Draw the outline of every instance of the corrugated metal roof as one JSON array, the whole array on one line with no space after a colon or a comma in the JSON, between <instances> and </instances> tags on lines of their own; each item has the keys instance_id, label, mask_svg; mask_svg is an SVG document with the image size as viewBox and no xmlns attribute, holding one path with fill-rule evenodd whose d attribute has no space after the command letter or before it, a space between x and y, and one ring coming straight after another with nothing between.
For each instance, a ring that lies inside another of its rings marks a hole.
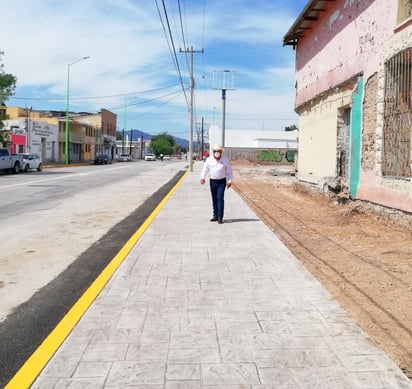
<instances>
[{"instance_id":1,"label":"corrugated metal roof","mask_svg":"<svg viewBox=\"0 0 412 389\"><path fill-rule=\"evenodd\" d=\"M299 38L303 36L305 31L311 29L312 23L317 21L319 17L320 12L326 11L327 7L326 8L327 3L337 0L310 0L294 23L286 34L283 39L283 45L291 45L295 48L297 44Z\"/></svg>"}]
</instances>

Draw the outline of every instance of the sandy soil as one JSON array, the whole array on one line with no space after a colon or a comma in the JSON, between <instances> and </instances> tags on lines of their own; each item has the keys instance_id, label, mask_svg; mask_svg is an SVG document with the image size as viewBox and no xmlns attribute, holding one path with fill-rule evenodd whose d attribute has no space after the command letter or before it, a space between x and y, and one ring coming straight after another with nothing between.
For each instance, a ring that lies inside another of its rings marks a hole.
<instances>
[{"instance_id":1,"label":"sandy soil","mask_svg":"<svg viewBox=\"0 0 412 389\"><path fill-rule=\"evenodd\" d=\"M234 188L260 217L287 246L290 250L306 267L382 349L393 359L409 378L412 378L412 216L386 210L363 202L343 202L300 183L293 176L291 167L281 167L254 165L247 161L233 161L234 177Z\"/></svg>"}]
</instances>

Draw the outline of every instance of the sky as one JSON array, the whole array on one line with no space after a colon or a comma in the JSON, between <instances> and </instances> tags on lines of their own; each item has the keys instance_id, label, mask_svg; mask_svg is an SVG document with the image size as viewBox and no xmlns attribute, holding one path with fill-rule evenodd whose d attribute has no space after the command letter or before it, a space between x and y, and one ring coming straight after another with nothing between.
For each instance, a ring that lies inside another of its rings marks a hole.
<instances>
[{"instance_id":1,"label":"sky","mask_svg":"<svg viewBox=\"0 0 412 389\"><path fill-rule=\"evenodd\" d=\"M69 90L69 110L73 112L99 112L102 108L116 113L118 131L136 129L155 135L165 132L188 140L190 128L190 107L193 106L193 127L196 132L203 121L205 131L209 125L221 126L223 108L222 89L226 89L225 112L225 129L281 131L286 126L297 124L297 116L294 110L295 86L295 52L290 45L283 47L283 37L304 8L308 0L285 1L281 0L91 0L2 0L2 40L0 48L5 73L10 73L17 77L17 85L14 96L5 103L9 106L31 107L35 110L66 110L67 91ZM191 57L193 62L194 95L191 105L190 71Z\"/></svg>"}]
</instances>

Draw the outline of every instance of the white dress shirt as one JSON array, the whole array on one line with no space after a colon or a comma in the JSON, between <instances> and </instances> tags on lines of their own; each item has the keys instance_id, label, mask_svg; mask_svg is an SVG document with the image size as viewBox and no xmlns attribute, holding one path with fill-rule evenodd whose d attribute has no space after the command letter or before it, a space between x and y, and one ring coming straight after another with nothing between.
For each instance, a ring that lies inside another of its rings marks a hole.
<instances>
[{"instance_id":1,"label":"white dress shirt","mask_svg":"<svg viewBox=\"0 0 412 389\"><path fill-rule=\"evenodd\" d=\"M232 169L229 160L224 156L217 160L213 156L209 156L204 163L201 174L201 179L204 179L208 177L213 180L226 178L229 184L232 181L233 175Z\"/></svg>"}]
</instances>

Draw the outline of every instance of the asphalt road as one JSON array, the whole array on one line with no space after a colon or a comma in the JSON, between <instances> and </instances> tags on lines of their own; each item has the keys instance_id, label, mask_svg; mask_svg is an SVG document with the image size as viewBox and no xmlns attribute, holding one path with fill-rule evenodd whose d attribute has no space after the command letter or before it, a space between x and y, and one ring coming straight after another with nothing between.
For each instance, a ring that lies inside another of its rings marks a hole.
<instances>
[{"instance_id":1,"label":"asphalt road","mask_svg":"<svg viewBox=\"0 0 412 389\"><path fill-rule=\"evenodd\" d=\"M34 172L18 175L0 175L0 230L1 244L0 257L0 387L4 386L111 260L123 245L145 220L187 169L187 163L174 161L141 162L121 163L105 166L88 166L47 169L40 173Z\"/></svg>"}]
</instances>

